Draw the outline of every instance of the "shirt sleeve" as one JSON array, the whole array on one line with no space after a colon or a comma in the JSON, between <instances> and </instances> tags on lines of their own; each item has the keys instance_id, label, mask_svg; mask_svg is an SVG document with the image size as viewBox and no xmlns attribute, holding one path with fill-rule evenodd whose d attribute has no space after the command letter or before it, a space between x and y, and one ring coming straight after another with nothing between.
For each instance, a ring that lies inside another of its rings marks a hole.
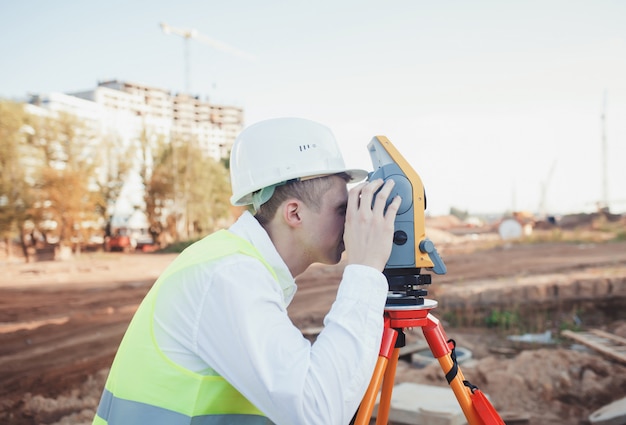
<instances>
[{"instance_id":1,"label":"shirt sleeve","mask_svg":"<svg viewBox=\"0 0 626 425\"><path fill-rule=\"evenodd\" d=\"M382 273L370 267L353 265L347 266L338 290L337 297L324 321L324 328L314 344L310 343L288 317L279 285L265 267L254 259L242 255L222 262L210 273L210 285L205 285L200 301L194 344L195 353L227 380L276 424L347 424L355 413L371 379L380 346L383 323L383 313L387 292L387 283Z\"/></svg>"}]
</instances>

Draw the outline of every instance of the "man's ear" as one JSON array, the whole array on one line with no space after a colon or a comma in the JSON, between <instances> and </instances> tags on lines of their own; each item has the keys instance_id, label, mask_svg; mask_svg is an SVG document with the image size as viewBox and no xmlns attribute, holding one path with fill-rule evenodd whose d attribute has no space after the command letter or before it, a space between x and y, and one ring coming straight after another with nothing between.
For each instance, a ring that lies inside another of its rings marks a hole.
<instances>
[{"instance_id":1,"label":"man's ear","mask_svg":"<svg viewBox=\"0 0 626 425\"><path fill-rule=\"evenodd\" d=\"M290 226L295 227L300 226L302 219L301 212L302 214L302 205L300 201L295 199L290 199L284 204L283 211L283 216L286 223Z\"/></svg>"}]
</instances>

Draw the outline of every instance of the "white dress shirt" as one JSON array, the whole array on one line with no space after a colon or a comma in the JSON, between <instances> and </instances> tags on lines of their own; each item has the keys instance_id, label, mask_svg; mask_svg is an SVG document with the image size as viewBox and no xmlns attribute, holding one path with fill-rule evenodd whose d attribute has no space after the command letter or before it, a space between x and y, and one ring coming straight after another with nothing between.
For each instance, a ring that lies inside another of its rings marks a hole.
<instances>
[{"instance_id":1,"label":"white dress shirt","mask_svg":"<svg viewBox=\"0 0 626 425\"><path fill-rule=\"evenodd\" d=\"M296 291L295 281L267 234L252 215L246 211L229 230L250 242L277 273L278 282L261 262L247 255L236 254L180 271L171 277L176 283L163 286L159 293L154 314L156 340L163 351L171 360L197 373L221 375L275 423L280 425L309 424L348 424L358 407L370 381L379 352L383 325L383 314L388 288L384 275L374 268L360 265L349 265L345 268L336 299L324 320L324 328L312 345L288 317L287 308Z\"/></svg>"}]
</instances>

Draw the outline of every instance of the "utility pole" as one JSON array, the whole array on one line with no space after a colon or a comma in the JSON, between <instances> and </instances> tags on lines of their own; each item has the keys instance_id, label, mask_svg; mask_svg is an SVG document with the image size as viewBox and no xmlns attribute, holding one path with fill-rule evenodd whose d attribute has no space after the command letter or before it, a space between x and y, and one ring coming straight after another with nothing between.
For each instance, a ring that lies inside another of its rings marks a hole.
<instances>
[{"instance_id":1,"label":"utility pole","mask_svg":"<svg viewBox=\"0 0 626 425\"><path fill-rule=\"evenodd\" d=\"M601 132L602 154L602 195L601 208L608 211L609 207L608 182L608 148L606 134L606 114L607 96L607 92L605 89L603 96L603 101L601 117Z\"/></svg>"},{"instance_id":2,"label":"utility pole","mask_svg":"<svg viewBox=\"0 0 626 425\"><path fill-rule=\"evenodd\" d=\"M553 175L556 165L556 158L552 163L546 178L541 185L541 196L539 209L539 213L542 218L547 217L547 190Z\"/></svg>"}]
</instances>

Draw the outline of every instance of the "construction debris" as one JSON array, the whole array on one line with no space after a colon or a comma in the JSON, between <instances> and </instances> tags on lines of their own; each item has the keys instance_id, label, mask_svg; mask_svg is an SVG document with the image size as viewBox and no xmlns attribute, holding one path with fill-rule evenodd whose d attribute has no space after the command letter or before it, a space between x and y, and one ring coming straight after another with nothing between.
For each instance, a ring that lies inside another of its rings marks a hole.
<instances>
[{"instance_id":1,"label":"construction debris","mask_svg":"<svg viewBox=\"0 0 626 425\"><path fill-rule=\"evenodd\" d=\"M592 329L586 332L575 332L567 330L562 331L561 335L574 340L606 356L623 364L626 364L626 339L613 334L596 329Z\"/></svg>"},{"instance_id":2,"label":"construction debris","mask_svg":"<svg viewBox=\"0 0 626 425\"><path fill-rule=\"evenodd\" d=\"M596 425L621 425L626 423L626 397L615 401L603 407L592 413L589 417L590 423Z\"/></svg>"}]
</instances>

